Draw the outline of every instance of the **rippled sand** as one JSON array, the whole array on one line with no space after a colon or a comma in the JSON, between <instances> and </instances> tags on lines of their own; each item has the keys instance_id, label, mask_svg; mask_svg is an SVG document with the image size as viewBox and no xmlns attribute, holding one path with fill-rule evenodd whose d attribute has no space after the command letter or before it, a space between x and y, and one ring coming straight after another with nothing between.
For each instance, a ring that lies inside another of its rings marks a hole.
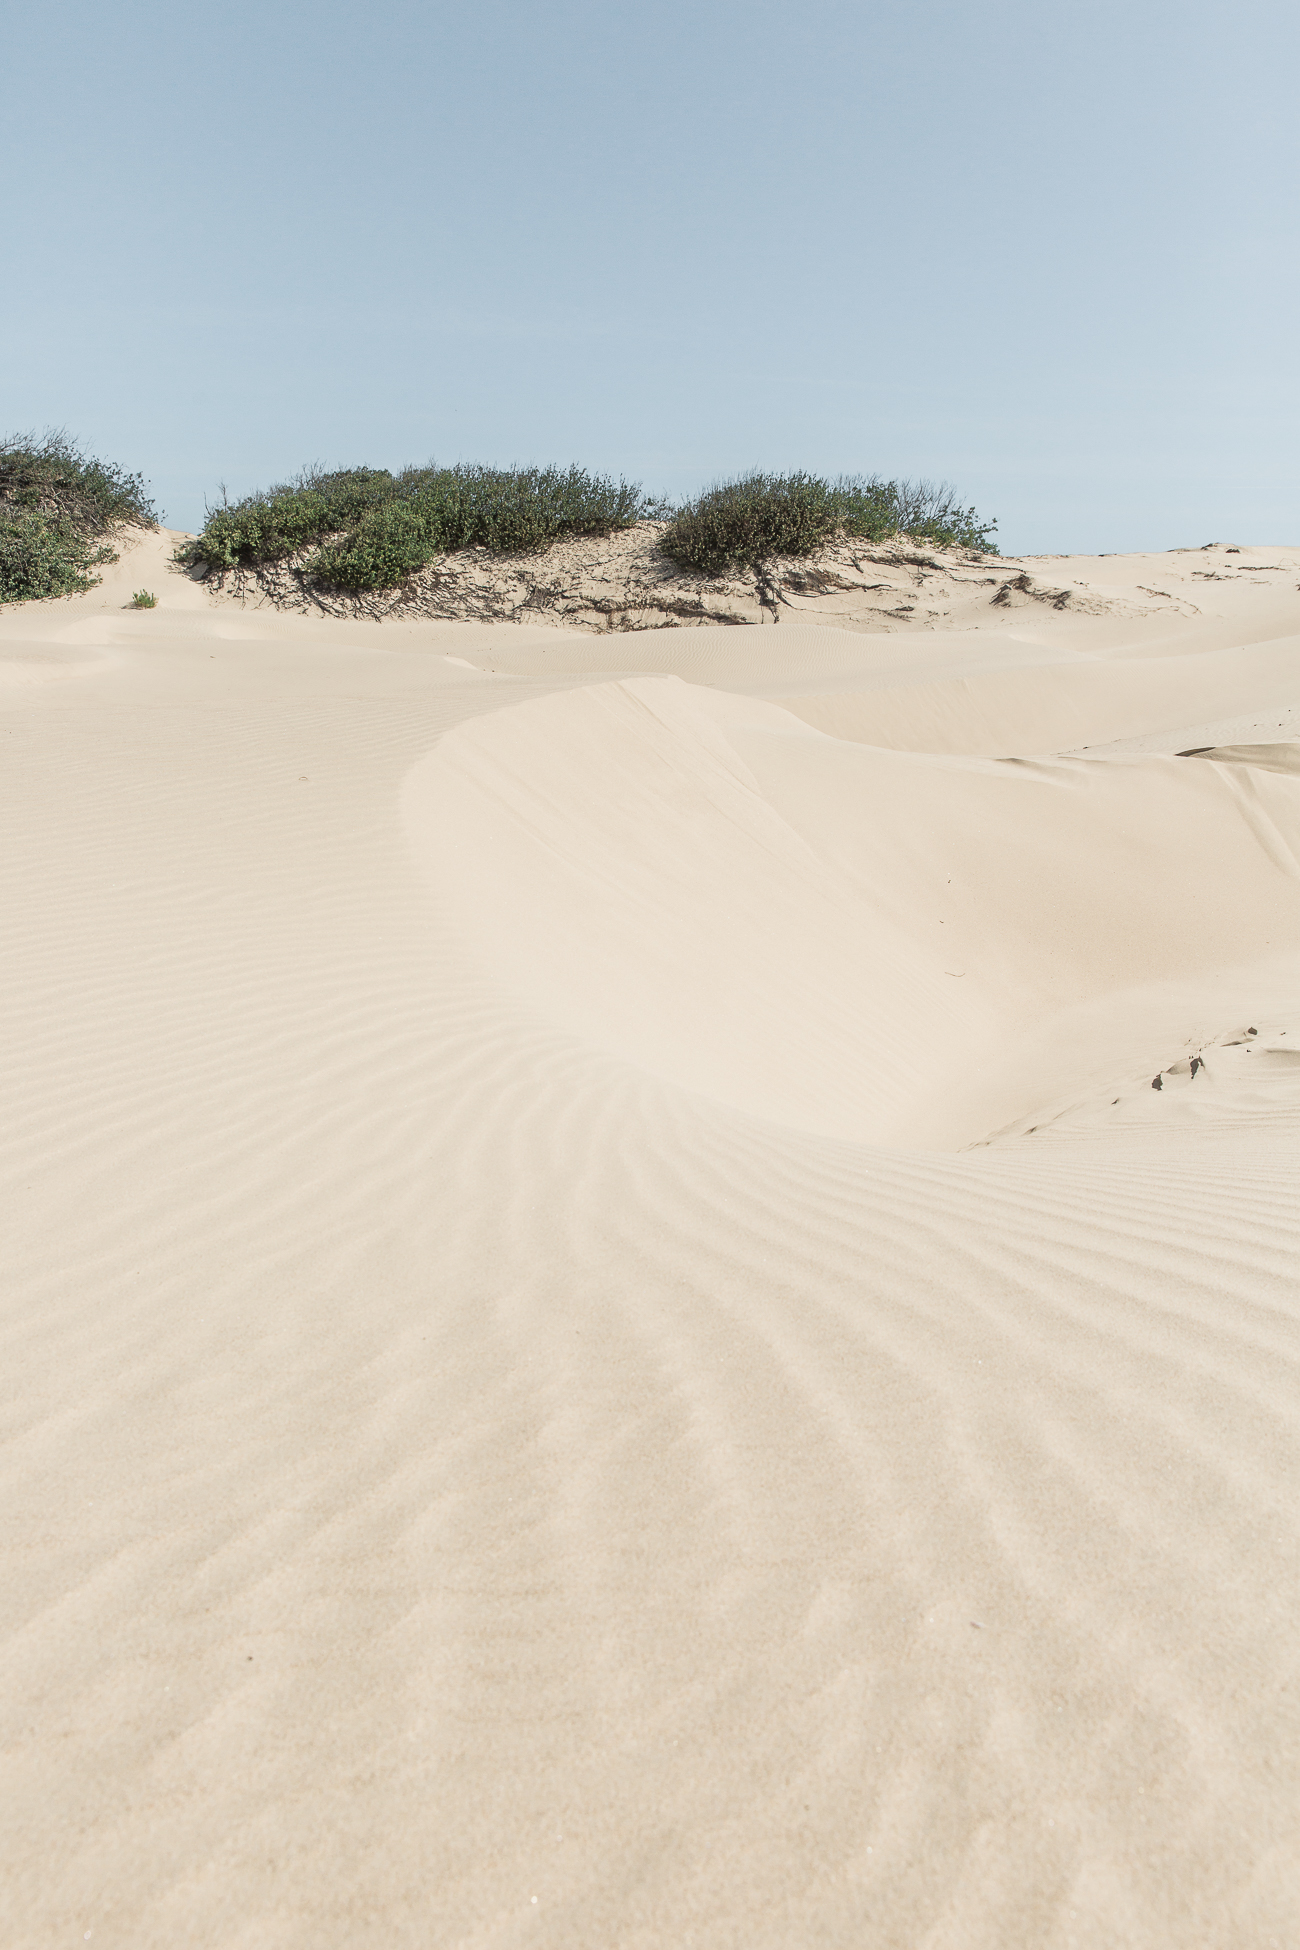
<instances>
[{"instance_id":1,"label":"rippled sand","mask_svg":"<svg viewBox=\"0 0 1300 1950\"><path fill-rule=\"evenodd\" d=\"M92 597L0 613L4 1003L3 1944L553 1947L557 1950L1294 1945L1300 1935L1297 1544L1300 1539L1300 550L1106 559L1097 609L888 639L805 625L598 637L504 627L312 621L210 603L145 542ZM1140 611L1154 563L1186 613ZM149 571L158 610L119 607Z\"/></svg>"}]
</instances>

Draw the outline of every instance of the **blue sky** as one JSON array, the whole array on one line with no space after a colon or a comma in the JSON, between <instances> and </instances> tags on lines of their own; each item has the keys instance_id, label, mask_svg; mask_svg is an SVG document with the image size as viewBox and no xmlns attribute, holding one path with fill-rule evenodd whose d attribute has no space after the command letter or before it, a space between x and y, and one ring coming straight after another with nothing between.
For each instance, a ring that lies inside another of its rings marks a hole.
<instances>
[{"instance_id":1,"label":"blue sky","mask_svg":"<svg viewBox=\"0 0 1300 1950\"><path fill-rule=\"evenodd\" d=\"M63 424L94 450L144 472L172 525L197 526L206 498L283 480L305 462L577 461L677 495L749 466L943 477L999 525L1005 552L1160 548L1222 540L1300 543L1296 82L1300 9L1277 0L955 4L661 0L653 7L481 0L474 6L230 0L220 8L56 2L5 16L5 296L0 312L0 431Z\"/></svg>"}]
</instances>

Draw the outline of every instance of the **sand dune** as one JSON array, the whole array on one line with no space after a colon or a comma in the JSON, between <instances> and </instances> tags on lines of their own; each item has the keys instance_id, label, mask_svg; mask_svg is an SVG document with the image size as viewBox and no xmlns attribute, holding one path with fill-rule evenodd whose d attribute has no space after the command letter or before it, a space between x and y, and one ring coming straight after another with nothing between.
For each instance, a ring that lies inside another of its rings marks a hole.
<instances>
[{"instance_id":1,"label":"sand dune","mask_svg":"<svg viewBox=\"0 0 1300 1950\"><path fill-rule=\"evenodd\" d=\"M226 603L167 569L163 538L144 540L89 597L0 613L5 1029L3 1942L545 1946L1272 1945L1297 1941L1300 1006L1300 596L1220 562L1193 612L1142 607L1142 584L1168 591L1189 555L1042 565L1040 581L1106 597L888 637L811 622L608 636L545 627L306 618ZM143 582L159 609L122 607Z\"/></svg>"},{"instance_id":2,"label":"sand dune","mask_svg":"<svg viewBox=\"0 0 1300 1950\"><path fill-rule=\"evenodd\" d=\"M723 625L816 625L875 635L1040 625L1061 616L1076 639L1122 622L1127 631L1185 630L1194 621L1224 614L1247 619L1252 637L1266 635L1269 614L1293 619L1300 550L1289 548L1261 550L1214 543L1159 555L1087 558L1002 558L907 537L879 542L843 538L811 558L784 558L712 578L681 568L660 552L660 526L648 522L607 536L570 537L539 553L496 557L482 547L451 551L393 589L357 595L320 586L305 572L310 550L291 560L220 572L208 585L209 592L292 613L340 619L472 620L490 624L535 625L569 634L642 632Z\"/></svg>"},{"instance_id":3,"label":"sand dune","mask_svg":"<svg viewBox=\"0 0 1300 1950\"><path fill-rule=\"evenodd\" d=\"M1106 1004L1051 1060L1040 1054L1032 1088L1054 1094L1096 1071L1108 1031L1128 1060L1136 1025L1156 1053L1205 1040L1262 992L1292 994L1300 966L1300 802L1292 776L1247 765L1159 756L996 761L883 751L819 734L772 705L654 677L606 684L506 708L451 732L407 780L408 817L440 905L491 981L559 1028L667 1081L780 1124L867 1143L974 1142L1019 1109L1006 1095L1022 1044L1083 1005Z\"/></svg>"}]
</instances>

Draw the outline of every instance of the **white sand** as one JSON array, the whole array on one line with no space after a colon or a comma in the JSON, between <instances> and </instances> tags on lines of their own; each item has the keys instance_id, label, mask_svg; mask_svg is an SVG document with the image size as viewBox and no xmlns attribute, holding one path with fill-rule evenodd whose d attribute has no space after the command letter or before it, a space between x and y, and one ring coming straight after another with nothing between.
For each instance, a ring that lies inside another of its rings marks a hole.
<instances>
[{"instance_id":1,"label":"white sand","mask_svg":"<svg viewBox=\"0 0 1300 1950\"><path fill-rule=\"evenodd\" d=\"M469 624L361 624L241 611L168 572L163 539L142 541L89 597L0 612L5 991L2 1912L5 1950L68 1944L603 1949L1295 1945L1300 1939L1300 769L1300 549L1220 551L1041 565L1080 599L889 637L795 624L606 636Z\"/></svg>"}]
</instances>

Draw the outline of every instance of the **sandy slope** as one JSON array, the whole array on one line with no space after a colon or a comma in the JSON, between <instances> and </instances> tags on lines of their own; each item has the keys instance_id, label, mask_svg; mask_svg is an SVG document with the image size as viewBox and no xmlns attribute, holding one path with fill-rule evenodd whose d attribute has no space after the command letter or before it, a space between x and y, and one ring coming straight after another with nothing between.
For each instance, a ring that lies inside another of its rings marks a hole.
<instances>
[{"instance_id":1,"label":"sandy slope","mask_svg":"<svg viewBox=\"0 0 1300 1950\"><path fill-rule=\"evenodd\" d=\"M145 541L86 599L0 612L5 917L3 1778L3 1944L547 1946L1251 1946L1299 1942L1300 1357L1300 593L1226 568L1186 613L1142 609L1141 584L1167 589L1185 556L1051 565L1094 603L888 638L801 624L608 636L484 625L314 620L216 604ZM162 597L152 613L121 607L142 582Z\"/></svg>"},{"instance_id":2,"label":"sandy slope","mask_svg":"<svg viewBox=\"0 0 1300 1950\"><path fill-rule=\"evenodd\" d=\"M393 590L359 596L320 587L305 573L311 550L290 561L210 577L209 593L284 612L343 618L453 620L538 625L571 633L657 631L667 627L807 623L875 634L1000 628L1064 615L1075 638L1080 624L1122 621L1128 633L1170 627L1184 633L1189 622L1224 611L1257 624L1270 609L1292 617L1300 550L1256 550L1217 542L1160 555L1090 558L1004 558L902 537L876 543L845 538L811 558L782 558L715 578L681 569L661 553L661 526L649 522L611 536L564 539L542 553L495 557L482 547L451 552Z\"/></svg>"}]
</instances>

